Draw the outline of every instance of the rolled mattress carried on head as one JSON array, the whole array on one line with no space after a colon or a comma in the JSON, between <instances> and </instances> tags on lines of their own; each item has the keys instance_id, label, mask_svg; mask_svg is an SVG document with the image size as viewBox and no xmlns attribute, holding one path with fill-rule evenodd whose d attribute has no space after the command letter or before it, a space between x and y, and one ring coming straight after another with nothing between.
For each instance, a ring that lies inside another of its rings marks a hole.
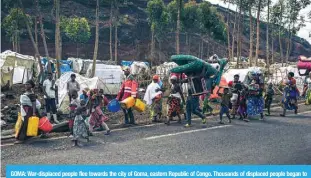
<instances>
[{"instance_id":1,"label":"rolled mattress carried on head","mask_svg":"<svg viewBox=\"0 0 311 178\"><path fill-rule=\"evenodd\" d=\"M311 70L311 61L298 61L297 65L298 69L304 69Z\"/></svg>"}]
</instances>

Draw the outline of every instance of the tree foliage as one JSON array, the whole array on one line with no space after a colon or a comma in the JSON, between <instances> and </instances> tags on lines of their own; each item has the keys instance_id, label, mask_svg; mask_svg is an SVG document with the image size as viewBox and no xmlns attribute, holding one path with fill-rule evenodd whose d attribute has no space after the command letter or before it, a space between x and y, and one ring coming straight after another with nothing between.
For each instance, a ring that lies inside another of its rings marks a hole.
<instances>
[{"instance_id":1,"label":"tree foliage","mask_svg":"<svg viewBox=\"0 0 311 178\"><path fill-rule=\"evenodd\" d=\"M22 30L26 28L26 21L27 19L30 23L31 22L30 17L23 12L22 9L18 8L12 8L7 16L4 18L3 23L3 27L5 30L7 34L7 36L11 38L11 41L13 36L18 37L22 34Z\"/></svg>"},{"instance_id":2,"label":"tree foliage","mask_svg":"<svg viewBox=\"0 0 311 178\"><path fill-rule=\"evenodd\" d=\"M206 32L209 32L214 38L219 40L226 41L227 37L226 33L226 26L222 16L218 13L216 8L212 7L211 6L208 2L204 2L200 4L200 13L201 21L203 28L202 30Z\"/></svg>"},{"instance_id":3,"label":"tree foliage","mask_svg":"<svg viewBox=\"0 0 311 178\"><path fill-rule=\"evenodd\" d=\"M74 17L76 18L71 18L64 21L62 21L67 23L62 23L64 26L64 30L67 37L77 43L84 43L88 41L91 35L90 28L90 27L86 18L80 18Z\"/></svg>"},{"instance_id":4,"label":"tree foliage","mask_svg":"<svg viewBox=\"0 0 311 178\"><path fill-rule=\"evenodd\" d=\"M167 26L168 20L168 16L164 2L161 0L152 0L148 2L147 6L148 20L151 27L151 30L155 33L155 37L158 38L160 38L164 33Z\"/></svg>"}]
</instances>

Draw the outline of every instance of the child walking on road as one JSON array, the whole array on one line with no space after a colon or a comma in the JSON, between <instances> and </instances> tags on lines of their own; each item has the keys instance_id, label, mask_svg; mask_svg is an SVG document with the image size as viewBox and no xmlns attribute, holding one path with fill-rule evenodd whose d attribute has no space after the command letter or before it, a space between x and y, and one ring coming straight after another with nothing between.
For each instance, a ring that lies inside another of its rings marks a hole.
<instances>
[{"instance_id":1,"label":"child walking on road","mask_svg":"<svg viewBox=\"0 0 311 178\"><path fill-rule=\"evenodd\" d=\"M223 117L223 114L226 114L227 118L228 116L229 122L230 123L231 123L231 119L229 111L229 107L231 96L232 98L232 94L233 93L229 92L229 88L228 87L224 87L224 91L222 95L222 93L219 93L219 89L217 93L220 97L221 95L221 101L220 118L220 122L218 123L223 124L224 124L222 117Z\"/></svg>"},{"instance_id":2,"label":"child walking on road","mask_svg":"<svg viewBox=\"0 0 311 178\"><path fill-rule=\"evenodd\" d=\"M73 128L75 116L75 112L76 108L80 106L80 100L78 98L78 93L74 91L73 91L71 95L71 102L69 106L70 110L69 117L69 129L70 133L69 137L73 137Z\"/></svg>"},{"instance_id":3,"label":"child walking on road","mask_svg":"<svg viewBox=\"0 0 311 178\"><path fill-rule=\"evenodd\" d=\"M270 114L270 108L273 100L274 92L272 83L270 83L267 89L265 98L265 102L267 110L267 114L265 115L269 116Z\"/></svg>"},{"instance_id":4,"label":"child walking on road","mask_svg":"<svg viewBox=\"0 0 311 178\"><path fill-rule=\"evenodd\" d=\"M88 127L87 126L85 122L86 117L87 115L87 111L86 102L83 100L81 100L81 106L77 107L77 108L75 111L75 117L73 127L73 142L74 142L73 146L81 146L79 142L80 141L79 139L83 138L89 141Z\"/></svg>"}]
</instances>

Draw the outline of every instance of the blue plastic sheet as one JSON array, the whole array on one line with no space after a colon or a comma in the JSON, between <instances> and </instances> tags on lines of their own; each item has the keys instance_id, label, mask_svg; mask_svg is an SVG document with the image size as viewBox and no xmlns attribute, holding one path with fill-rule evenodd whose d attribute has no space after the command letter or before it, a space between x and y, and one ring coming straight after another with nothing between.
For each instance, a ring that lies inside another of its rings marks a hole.
<instances>
[{"instance_id":1,"label":"blue plastic sheet","mask_svg":"<svg viewBox=\"0 0 311 178\"><path fill-rule=\"evenodd\" d=\"M72 68L71 67L72 61L64 60L60 60L60 70L61 74L68 72L72 72Z\"/></svg>"},{"instance_id":2,"label":"blue plastic sheet","mask_svg":"<svg viewBox=\"0 0 311 178\"><path fill-rule=\"evenodd\" d=\"M123 61L125 60L121 61L121 66L126 66L130 67L133 63L135 61ZM150 66L148 62L143 62L148 66Z\"/></svg>"}]
</instances>

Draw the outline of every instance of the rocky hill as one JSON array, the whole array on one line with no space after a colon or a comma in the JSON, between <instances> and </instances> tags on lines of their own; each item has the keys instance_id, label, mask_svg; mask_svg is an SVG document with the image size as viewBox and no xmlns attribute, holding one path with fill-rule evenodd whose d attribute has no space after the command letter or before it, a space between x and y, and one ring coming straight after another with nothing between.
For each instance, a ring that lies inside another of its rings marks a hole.
<instances>
[{"instance_id":1,"label":"rocky hill","mask_svg":"<svg viewBox=\"0 0 311 178\"><path fill-rule=\"evenodd\" d=\"M150 58L150 45L151 37L150 28L147 19L147 15L145 10L148 0L126 0L128 2L119 7L120 13L120 26L118 30L118 60L133 60L148 61ZM61 15L68 17L85 17L90 21L92 35L90 40L85 44L76 44L72 42L64 36L62 45L63 49L63 55L77 57L76 47L79 52L78 57L83 58L92 58L94 48L95 28L95 0L61 0ZM203 38L203 48L202 45L202 37L196 34L190 34L189 45L186 45L186 36L183 32L181 35L181 53L188 53L205 58L215 53L222 57L226 57L227 45L223 42L216 41L207 35ZM100 41L98 57L101 60L109 60L109 25L110 3L103 3L100 8ZM53 0L49 0L41 8L44 19L44 25L47 37L49 53L53 58L55 53L54 46L54 35L55 28L53 12ZM161 43L157 43L156 47L157 51L157 63L168 60L169 56L175 53L175 34L168 32L165 39ZM299 54L309 56L311 53L311 46L307 41L294 35L292 49L290 55L291 60L295 60ZM242 56L248 56L249 40L248 19L247 15L244 19L244 28L242 39ZM34 50L25 30L22 36L20 53L34 55ZM265 39L266 35L266 26L263 22L260 26L261 30L260 39L260 58L265 58L266 53L265 50L266 43ZM34 1L27 0L23 0L26 13L34 16L36 12ZM4 29L2 29L1 51L13 48L5 34ZM221 14L226 17L227 9L221 7L215 6ZM44 50L41 38L39 36L39 46L41 55L44 55ZM2 19L8 14L9 8L1 8ZM230 11L231 15L230 31L232 32L233 24L233 17L235 12ZM275 38L275 51L279 54L279 47L278 40ZM287 41L282 40L284 47ZM165 0L166 4L171 1Z\"/></svg>"}]
</instances>

